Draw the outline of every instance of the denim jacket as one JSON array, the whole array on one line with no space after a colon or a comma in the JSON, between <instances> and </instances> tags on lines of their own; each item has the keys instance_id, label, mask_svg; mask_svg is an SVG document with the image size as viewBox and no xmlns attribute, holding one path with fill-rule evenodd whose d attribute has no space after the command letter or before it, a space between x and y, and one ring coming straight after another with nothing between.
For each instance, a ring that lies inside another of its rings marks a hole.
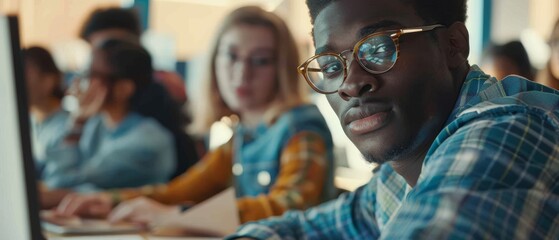
<instances>
[{"instance_id":1,"label":"denim jacket","mask_svg":"<svg viewBox=\"0 0 559 240\"><path fill-rule=\"evenodd\" d=\"M303 105L294 108L281 115L273 124L268 126L263 123L259 124L256 129L250 130L241 125L236 128L233 141L233 164L234 182L237 193L237 197L254 197L261 194L267 194L277 179L280 168L280 156L284 148L292 137L297 134L304 131L309 131L320 135L325 142L328 152L326 161L329 166L328 168L327 180L323 190L323 199L330 198L333 194L333 145L331 135L326 123L323 117L316 106L312 105Z\"/></svg>"}]
</instances>

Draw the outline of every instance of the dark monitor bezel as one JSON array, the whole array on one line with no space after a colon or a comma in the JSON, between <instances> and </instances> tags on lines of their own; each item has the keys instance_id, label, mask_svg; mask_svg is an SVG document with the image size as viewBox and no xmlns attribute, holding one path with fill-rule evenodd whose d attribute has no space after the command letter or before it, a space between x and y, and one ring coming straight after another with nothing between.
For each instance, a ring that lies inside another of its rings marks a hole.
<instances>
[{"instance_id":1,"label":"dark monitor bezel","mask_svg":"<svg viewBox=\"0 0 559 240\"><path fill-rule=\"evenodd\" d=\"M27 200L29 229L31 230L30 236L34 239L41 240L45 239L42 233L40 224L39 215L40 207L36 182L34 162L32 156L32 152L30 134L30 126L27 99L26 83L24 78L22 56L19 38L19 25L17 16L7 16L8 22L11 45L12 61L14 73L15 88L17 103L20 136L22 152L24 171Z\"/></svg>"}]
</instances>

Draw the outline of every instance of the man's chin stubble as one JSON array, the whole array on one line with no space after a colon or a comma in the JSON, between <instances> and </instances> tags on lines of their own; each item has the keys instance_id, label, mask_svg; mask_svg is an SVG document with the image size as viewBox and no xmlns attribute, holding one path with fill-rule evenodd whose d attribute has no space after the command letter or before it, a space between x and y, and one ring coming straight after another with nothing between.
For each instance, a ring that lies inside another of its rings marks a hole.
<instances>
[{"instance_id":1,"label":"man's chin stubble","mask_svg":"<svg viewBox=\"0 0 559 240\"><path fill-rule=\"evenodd\" d=\"M411 142L406 144L405 144L394 147L390 149L386 152L380 156L367 153L362 153L366 161L370 163L383 164L387 162L400 160L402 155L403 156L409 153L411 148Z\"/></svg>"}]
</instances>

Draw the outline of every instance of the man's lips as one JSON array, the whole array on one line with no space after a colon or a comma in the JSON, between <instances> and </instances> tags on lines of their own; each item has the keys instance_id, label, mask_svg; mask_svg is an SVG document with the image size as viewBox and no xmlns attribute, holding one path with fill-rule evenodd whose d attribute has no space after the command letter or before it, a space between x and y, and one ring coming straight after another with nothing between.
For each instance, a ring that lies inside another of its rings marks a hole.
<instances>
[{"instance_id":1,"label":"man's lips","mask_svg":"<svg viewBox=\"0 0 559 240\"><path fill-rule=\"evenodd\" d=\"M376 130L382 127L387 120L391 111L389 108L375 109L367 108L363 106L351 108L346 114L344 118L344 123L352 134L359 135L371 132Z\"/></svg>"}]
</instances>

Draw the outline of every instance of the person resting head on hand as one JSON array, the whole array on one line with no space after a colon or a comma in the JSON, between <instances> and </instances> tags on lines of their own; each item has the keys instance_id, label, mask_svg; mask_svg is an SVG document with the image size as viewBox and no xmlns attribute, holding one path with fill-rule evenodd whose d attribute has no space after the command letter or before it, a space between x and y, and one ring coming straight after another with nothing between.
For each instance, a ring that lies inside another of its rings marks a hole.
<instances>
[{"instance_id":1,"label":"person resting head on hand","mask_svg":"<svg viewBox=\"0 0 559 240\"><path fill-rule=\"evenodd\" d=\"M73 91L79 100L80 107L69 132L61 143L56 155L52 155L53 161L76 162L75 167L59 173L44 181L50 190L41 193L41 199L44 209L57 205L64 196L70 192L89 192L116 188L137 187L149 184L160 184L168 182L176 165L175 150L171 133L154 118L154 112L145 112L144 100L149 99L154 104L160 104L160 98L151 95L153 85L151 62L151 57L141 46L121 40L111 39L103 43L97 48L93 50L92 59L88 72L82 77L75 80Z\"/></svg>"}]
</instances>

